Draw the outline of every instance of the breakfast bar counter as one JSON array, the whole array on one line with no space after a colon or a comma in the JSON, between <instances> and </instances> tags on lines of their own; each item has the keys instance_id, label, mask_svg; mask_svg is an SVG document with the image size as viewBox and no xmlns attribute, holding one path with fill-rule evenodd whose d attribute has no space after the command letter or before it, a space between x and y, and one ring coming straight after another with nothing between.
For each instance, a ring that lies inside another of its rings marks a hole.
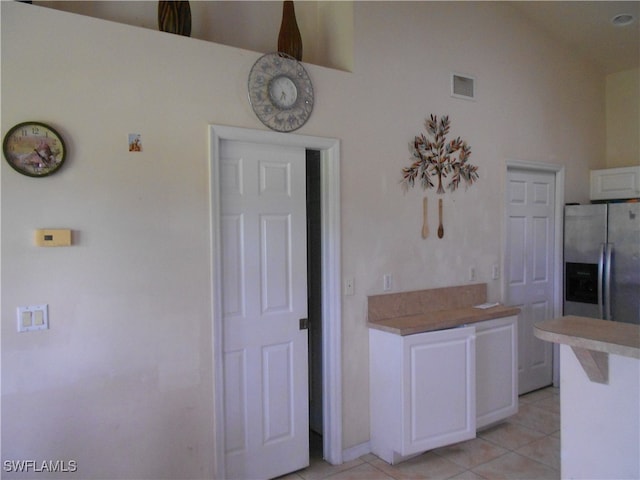
<instances>
[{"instance_id":1,"label":"breakfast bar counter","mask_svg":"<svg viewBox=\"0 0 640 480\"><path fill-rule=\"evenodd\" d=\"M535 326L534 333L539 339L560 344L561 449L561 478L583 478L640 479L640 326L622 323L575 316L566 316L541 322Z\"/></svg>"},{"instance_id":2,"label":"breakfast bar counter","mask_svg":"<svg viewBox=\"0 0 640 480\"><path fill-rule=\"evenodd\" d=\"M566 344L573 347L606 353L611 353L633 358L640 359L640 328L636 325L575 316L565 316L560 318L544 321L536 324L534 331L536 336L540 339L560 344Z\"/></svg>"}]
</instances>

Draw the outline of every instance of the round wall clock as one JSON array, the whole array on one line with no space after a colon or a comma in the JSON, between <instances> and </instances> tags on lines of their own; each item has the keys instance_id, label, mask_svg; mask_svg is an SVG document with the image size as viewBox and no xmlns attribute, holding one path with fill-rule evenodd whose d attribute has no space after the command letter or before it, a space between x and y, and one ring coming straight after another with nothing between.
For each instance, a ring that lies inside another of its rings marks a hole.
<instances>
[{"instance_id":1,"label":"round wall clock","mask_svg":"<svg viewBox=\"0 0 640 480\"><path fill-rule=\"evenodd\" d=\"M268 127L279 132L291 132L303 126L310 116L313 108L314 100L313 86L309 77L302 64L292 57L283 53L269 53L258 59L251 69L248 81L249 99L256 116Z\"/></svg>"},{"instance_id":2,"label":"round wall clock","mask_svg":"<svg viewBox=\"0 0 640 480\"><path fill-rule=\"evenodd\" d=\"M25 122L14 126L8 132L4 138L3 145L3 151L5 158L12 167L20 173L32 177L41 177L49 175L57 171L65 161L66 155L66 150L64 142L60 134L48 125L38 122Z\"/></svg>"}]
</instances>

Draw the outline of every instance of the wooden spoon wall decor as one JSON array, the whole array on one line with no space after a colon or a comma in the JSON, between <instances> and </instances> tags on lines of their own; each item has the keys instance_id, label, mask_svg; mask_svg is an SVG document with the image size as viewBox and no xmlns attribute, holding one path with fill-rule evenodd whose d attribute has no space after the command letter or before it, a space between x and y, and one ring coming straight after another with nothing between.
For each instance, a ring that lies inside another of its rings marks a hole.
<instances>
[{"instance_id":1,"label":"wooden spoon wall decor","mask_svg":"<svg viewBox=\"0 0 640 480\"><path fill-rule=\"evenodd\" d=\"M438 208L439 214L439 225L437 233L438 237L439 238L443 238L444 234L443 221L443 200L439 198L439 210Z\"/></svg>"},{"instance_id":2,"label":"wooden spoon wall decor","mask_svg":"<svg viewBox=\"0 0 640 480\"><path fill-rule=\"evenodd\" d=\"M422 234L422 238L426 239L427 238L429 234L428 221L427 208L428 204L427 197L424 197L423 202L423 219Z\"/></svg>"}]
</instances>

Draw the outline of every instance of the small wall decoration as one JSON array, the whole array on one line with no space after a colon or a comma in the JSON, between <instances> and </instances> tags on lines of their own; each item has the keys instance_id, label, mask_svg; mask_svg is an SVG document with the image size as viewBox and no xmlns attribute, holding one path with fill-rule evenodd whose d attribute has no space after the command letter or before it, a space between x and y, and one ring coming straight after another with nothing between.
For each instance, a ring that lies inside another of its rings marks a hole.
<instances>
[{"instance_id":1,"label":"small wall decoration","mask_svg":"<svg viewBox=\"0 0 640 480\"><path fill-rule=\"evenodd\" d=\"M141 135L136 133L134 134L129 134L129 138L128 142L129 146L129 151L132 152L141 152L142 150L142 144Z\"/></svg>"},{"instance_id":2,"label":"small wall decoration","mask_svg":"<svg viewBox=\"0 0 640 480\"><path fill-rule=\"evenodd\" d=\"M413 187L416 179L420 180L423 189L434 188L434 183L431 177L437 176L438 180L437 194L444 194L443 179L450 175L450 180L447 187L450 191L456 190L463 178L468 186L478 179L477 166L468 163L471 152L471 148L459 137L447 142L446 137L450 129L450 122L448 116L437 117L433 114L424 122L429 138L423 134L416 136L410 147L414 160L411 166L403 168L403 178L402 183L405 188Z\"/></svg>"}]
</instances>

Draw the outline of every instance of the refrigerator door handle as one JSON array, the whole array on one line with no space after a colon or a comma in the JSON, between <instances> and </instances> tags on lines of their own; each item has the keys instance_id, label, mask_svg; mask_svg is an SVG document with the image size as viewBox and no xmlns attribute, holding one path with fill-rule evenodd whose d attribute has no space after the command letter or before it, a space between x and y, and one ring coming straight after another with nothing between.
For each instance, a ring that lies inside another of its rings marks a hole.
<instances>
[{"instance_id":1,"label":"refrigerator door handle","mask_svg":"<svg viewBox=\"0 0 640 480\"><path fill-rule=\"evenodd\" d=\"M606 252L604 270L604 291L605 319L608 320L613 320L611 314L611 271L612 251L613 245L610 243L606 243Z\"/></svg>"},{"instance_id":2,"label":"refrigerator door handle","mask_svg":"<svg viewBox=\"0 0 640 480\"><path fill-rule=\"evenodd\" d=\"M604 270L605 252L605 245L603 242L600 247L600 251L598 263L598 273L597 280L598 296L599 318L602 319L606 319L604 310L603 281Z\"/></svg>"}]
</instances>

